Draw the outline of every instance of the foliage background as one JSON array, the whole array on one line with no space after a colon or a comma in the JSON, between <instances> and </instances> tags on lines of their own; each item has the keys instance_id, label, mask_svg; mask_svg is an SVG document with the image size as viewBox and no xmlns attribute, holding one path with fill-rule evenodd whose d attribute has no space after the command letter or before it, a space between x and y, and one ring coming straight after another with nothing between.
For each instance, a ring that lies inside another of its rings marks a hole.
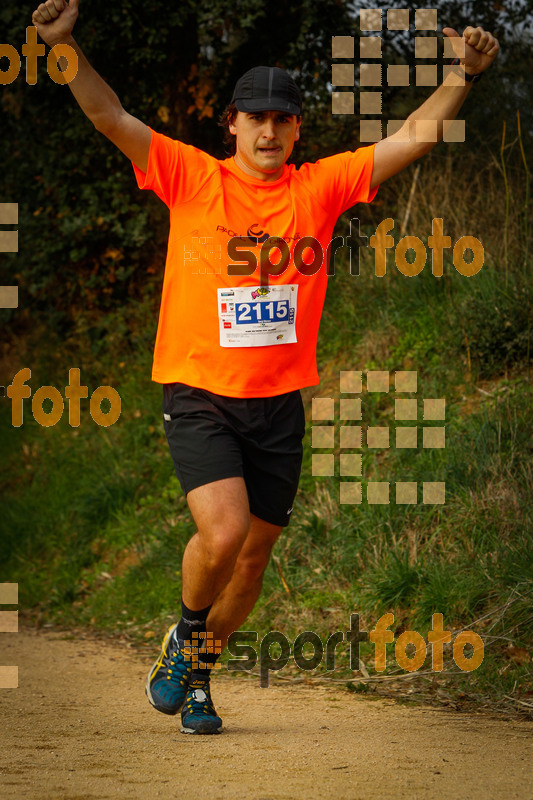
<instances>
[{"instance_id":1,"label":"foliage background","mask_svg":"<svg viewBox=\"0 0 533 800\"><path fill-rule=\"evenodd\" d=\"M504 2L437 2L439 29L448 24L460 31L471 21L495 32L501 42L502 54L465 103L467 142L438 146L422 161L408 223L405 215L417 165L382 186L375 202L339 219L338 232L346 236L350 215L359 214L363 233L372 234L383 215L396 219L396 241L402 221L426 242L433 217L442 217L452 241L468 233L483 240L486 262L479 276L467 280L457 275L448 261L439 282L428 271L410 281L391 271L381 282L372 277L373 263L363 255L361 279L351 280L345 265L331 281L319 342L320 387L304 394L308 408L313 394L336 394L339 369L416 369L427 396L448 398L446 451L420 454L410 465L414 477L430 473L447 478L448 495L445 507L340 507L334 502L336 482L310 478L310 437L295 518L266 574L264 594L248 624L258 630L329 631L347 626L348 609L361 609L369 628L378 613L394 610L400 626L428 627L432 610L440 610L457 630L477 619L492 649L472 682L450 670L442 677L464 695L501 700L506 693L520 709L533 690L530 673L532 556L531 545L531 393L530 177L532 116L532 0ZM0 202L19 203L20 252L0 256L0 283L20 285L20 308L0 311L4 331L0 376L5 385L22 366L32 367L31 386L65 386L70 366L79 366L90 393L101 383L117 387L123 400L123 417L112 429L97 428L87 414L78 430L69 427L66 417L54 428L42 429L32 419L28 402L23 428L12 428L8 403L0 407L3 513L0 522L0 579L21 582L21 604L38 624L82 625L148 641L174 611L179 592L180 555L193 528L167 452L161 423L159 389L148 380L168 228L167 211L157 199L138 193L130 165L86 120L66 89L49 80L42 58L36 86L27 86L23 75L0 91ZM179 2L123 0L118 6L98 1L82 4L75 35L92 63L115 90L126 108L156 129L224 157L217 121L240 74L260 62L291 69L305 95L303 139L294 158L298 162L357 147L358 117L333 117L330 112L331 35L358 35L358 5L333 0L270 5L254 0ZM14 4L0 8L0 40L21 48L33 8ZM383 106L391 119L406 117L432 90L384 87ZM415 63L412 35L384 31L384 63ZM368 458L366 474L393 475L407 468L403 453L391 453L383 460ZM378 425L391 409L379 401L371 410Z\"/></svg>"},{"instance_id":2,"label":"foliage background","mask_svg":"<svg viewBox=\"0 0 533 800\"><path fill-rule=\"evenodd\" d=\"M306 99L303 142L295 157L303 161L357 146L357 118L330 115L331 36L359 34L357 4L329 1L266 5L258 0L165 3L155 0L143 3L125 0L116 6L97 0L82 6L75 33L92 63L116 91L127 110L158 130L223 157L217 118L230 98L237 77L257 63L279 65L294 72ZM46 75L45 61L41 57L37 85L28 86L21 75L1 91L2 134L0 146L3 196L16 198L20 206L21 248L17 257L2 257L2 279L15 275L21 287L24 312L41 308L55 329L65 330L82 311L108 309L146 291L146 277L162 267L166 229L166 211L157 200L142 197L132 182L131 167L117 150L96 132L72 100L67 87L58 87ZM456 164L475 155L480 165L501 137L501 121L514 119L519 106L524 130L531 130L533 121L530 75L533 67L531 41L531 1L502 3L434 3L443 26L450 21L461 31L471 20L497 33L502 43L502 55L466 106L469 141L458 148ZM1 40L14 44L20 51L31 16L31 7L14 3L0 9ZM411 88L385 87L382 105L391 118L403 118L429 93ZM413 36L383 28L385 63L414 63ZM389 205L396 192L393 185L384 187L379 197ZM19 311L9 319L16 325L23 320Z\"/></svg>"}]
</instances>

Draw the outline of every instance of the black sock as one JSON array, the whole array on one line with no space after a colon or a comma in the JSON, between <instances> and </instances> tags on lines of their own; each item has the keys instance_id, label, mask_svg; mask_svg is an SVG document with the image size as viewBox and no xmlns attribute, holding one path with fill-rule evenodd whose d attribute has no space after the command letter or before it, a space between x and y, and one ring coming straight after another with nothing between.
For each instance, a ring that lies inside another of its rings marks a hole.
<instances>
[{"instance_id":1,"label":"black sock","mask_svg":"<svg viewBox=\"0 0 533 800\"><path fill-rule=\"evenodd\" d=\"M201 610L195 611L188 608L181 600L182 616L177 626L176 637L182 641L188 641L192 645L192 639L197 637L192 637L193 633L205 633L206 627L206 621L211 605Z\"/></svg>"},{"instance_id":2,"label":"black sock","mask_svg":"<svg viewBox=\"0 0 533 800\"><path fill-rule=\"evenodd\" d=\"M191 675L190 682L199 681L208 681L215 670L215 665L220 655L220 646L211 633L208 639L199 640L199 649L197 658L197 662L194 663ZM199 652L203 649L208 652Z\"/></svg>"}]
</instances>

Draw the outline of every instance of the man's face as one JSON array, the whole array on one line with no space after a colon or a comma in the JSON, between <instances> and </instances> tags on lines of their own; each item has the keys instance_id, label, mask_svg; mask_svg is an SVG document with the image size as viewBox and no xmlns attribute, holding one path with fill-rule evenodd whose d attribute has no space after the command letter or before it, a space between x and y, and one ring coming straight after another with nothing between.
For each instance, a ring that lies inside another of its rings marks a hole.
<instances>
[{"instance_id":1,"label":"man's face","mask_svg":"<svg viewBox=\"0 0 533 800\"><path fill-rule=\"evenodd\" d=\"M234 123L229 125L230 133L236 135L236 149L235 160L242 170L252 176L265 181L273 181L280 177L283 171L283 167L292 152L295 141L299 139L300 123L295 115L277 111L265 111L249 113L238 111Z\"/></svg>"}]
</instances>

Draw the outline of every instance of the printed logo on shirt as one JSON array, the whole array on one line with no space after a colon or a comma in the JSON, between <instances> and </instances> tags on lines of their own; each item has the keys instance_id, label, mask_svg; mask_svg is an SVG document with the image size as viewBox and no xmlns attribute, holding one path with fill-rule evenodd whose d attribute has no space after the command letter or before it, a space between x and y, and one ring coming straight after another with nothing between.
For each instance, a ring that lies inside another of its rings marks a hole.
<instances>
[{"instance_id":1,"label":"printed logo on shirt","mask_svg":"<svg viewBox=\"0 0 533 800\"><path fill-rule=\"evenodd\" d=\"M296 231L292 236L271 236L269 233L262 230L259 223L254 223L247 228L247 234L240 234L222 225L217 225L216 232L226 233L231 238L236 237L243 240L249 240L253 246L258 246L269 240L271 245L275 246L276 242L288 242L301 240L302 236Z\"/></svg>"},{"instance_id":2,"label":"printed logo on shirt","mask_svg":"<svg viewBox=\"0 0 533 800\"><path fill-rule=\"evenodd\" d=\"M247 234L252 243L257 245L266 242L270 237L270 233L264 233L263 230L257 231L252 230L256 227L259 227L259 223L255 223L248 228Z\"/></svg>"}]
</instances>

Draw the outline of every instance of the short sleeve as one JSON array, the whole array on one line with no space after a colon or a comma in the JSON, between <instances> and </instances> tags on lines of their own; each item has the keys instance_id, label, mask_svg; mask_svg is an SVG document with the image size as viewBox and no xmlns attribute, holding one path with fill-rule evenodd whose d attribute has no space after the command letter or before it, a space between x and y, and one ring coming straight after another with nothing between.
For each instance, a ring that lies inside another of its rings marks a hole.
<instances>
[{"instance_id":1,"label":"short sleeve","mask_svg":"<svg viewBox=\"0 0 533 800\"><path fill-rule=\"evenodd\" d=\"M310 169L309 177L313 182L318 200L325 209L336 214L337 216L358 203L368 203L373 200L377 192L378 187L370 188L374 159L374 152L375 144L365 147L361 147L354 151L348 151L318 160L315 164L304 165Z\"/></svg>"},{"instance_id":2,"label":"short sleeve","mask_svg":"<svg viewBox=\"0 0 533 800\"><path fill-rule=\"evenodd\" d=\"M183 203L193 199L203 185L216 170L218 165L218 161L203 151L152 130L152 134L146 174L134 164L132 164L139 188L151 190L170 208L179 203Z\"/></svg>"}]
</instances>

